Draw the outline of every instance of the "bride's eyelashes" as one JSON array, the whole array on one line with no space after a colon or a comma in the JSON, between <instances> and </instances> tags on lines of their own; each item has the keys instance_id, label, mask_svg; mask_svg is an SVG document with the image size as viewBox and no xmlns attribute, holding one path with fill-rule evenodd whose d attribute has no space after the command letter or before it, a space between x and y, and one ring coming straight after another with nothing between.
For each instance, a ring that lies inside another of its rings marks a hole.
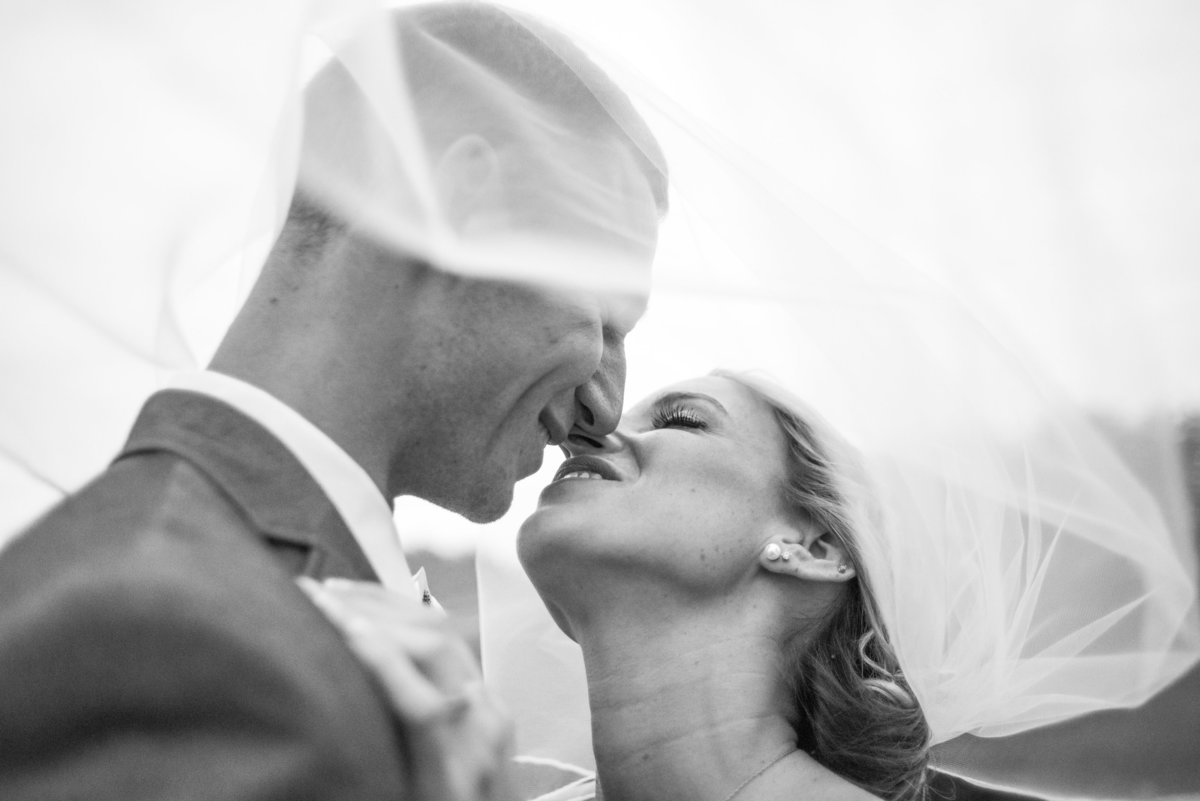
<instances>
[{"instance_id":1,"label":"bride's eyelashes","mask_svg":"<svg viewBox=\"0 0 1200 801\"><path fill-rule=\"evenodd\" d=\"M669 428L707 429L708 424L695 409L681 404L672 404L656 407L652 417L652 425L654 429Z\"/></svg>"}]
</instances>

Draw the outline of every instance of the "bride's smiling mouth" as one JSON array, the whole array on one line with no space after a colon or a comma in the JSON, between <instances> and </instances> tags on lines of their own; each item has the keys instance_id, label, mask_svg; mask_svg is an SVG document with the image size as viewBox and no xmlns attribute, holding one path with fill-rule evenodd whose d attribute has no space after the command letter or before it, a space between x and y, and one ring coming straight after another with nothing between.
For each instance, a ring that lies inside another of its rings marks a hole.
<instances>
[{"instance_id":1,"label":"bride's smiling mouth","mask_svg":"<svg viewBox=\"0 0 1200 801\"><path fill-rule=\"evenodd\" d=\"M557 483L565 481L594 480L619 481L623 479L613 466L605 460L593 456L583 455L566 459L559 468L551 483Z\"/></svg>"}]
</instances>

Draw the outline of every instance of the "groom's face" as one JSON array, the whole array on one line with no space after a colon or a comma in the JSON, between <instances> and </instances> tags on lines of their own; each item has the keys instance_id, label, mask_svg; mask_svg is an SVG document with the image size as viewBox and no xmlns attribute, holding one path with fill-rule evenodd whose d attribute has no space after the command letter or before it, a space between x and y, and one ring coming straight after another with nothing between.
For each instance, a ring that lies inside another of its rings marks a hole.
<instances>
[{"instance_id":1,"label":"groom's face","mask_svg":"<svg viewBox=\"0 0 1200 801\"><path fill-rule=\"evenodd\" d=\"M496 519L509 508L514 483L540 469L545 447L563 442L573 430L601 436L616 427L623 402L625 371L624 339L644 310L644 298L476 281L461 296L460 350L450 366L457 391L447 394L432 435L439 443L436 466L427 474L428 484L419 494L480 523Z\"/></svg>"},{"instance_id":2,"label":"groom's face","mask_svg":"<svg viewBox=\"0 0 1200 801\"><path fill-rule=\"evenodd\" d=\"M646 292L624 288L579 286L579 277L567 274L561 287L472 279L450 280L439 314L436 363L442 374L440 401L433 430L426 432L437 458L412 480L422 483L413 492L480 523L496 519L510 507L514 483L540 469L544 448L561 443L573 432L602 436L616 428L623 402L625 371L624 339L645 310ZM639 245L632 250L627 239L613 249L612 268L640 274L640 283L647 286L659 215L647 188L644 196L621 192L624 203L637 196L642 202L622 212L639 232ZM558 269L587 269L570 260ZM604 232L591 232L597 242Z\"/></svg>"}]
</instances>

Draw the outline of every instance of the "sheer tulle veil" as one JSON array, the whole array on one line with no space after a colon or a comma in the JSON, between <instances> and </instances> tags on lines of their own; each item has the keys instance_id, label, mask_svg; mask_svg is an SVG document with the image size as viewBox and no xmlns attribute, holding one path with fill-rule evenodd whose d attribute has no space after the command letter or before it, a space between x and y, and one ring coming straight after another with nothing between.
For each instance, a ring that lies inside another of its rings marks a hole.
<instances>
[{"instance_id":1,"label":"sheer tulle veil","mask_svg":"<svg viewBox=\"0 0 1200 801\"><path fill-rule=\"evenodd\" d=\"M964 733L1002 735L1147 698L1189 668L1200 652L1192 522L1179 450L1180 421L1200 403L1193 240L1177 233L1190 210L1178 159L1200 124L1200 110L1172 98L1200 63L1166 18L1097 3L1080 17L1023 6L1001 13L865 4L860 16L814 4L675 2L514 2L502 16L568 65L585 100L552 103L538 78L506 72L445 31L440 13L415 8L397 35L393 12L366 3L139 3L19 3L0 12L0 98L16 123L0 130L6 232L0 238L1 473L6 534L102 468L163 371L203 364L280 227L294 186L365 225L382 245L464 273L642 293L635 255L653 242L629 211L657 200L642 180L612 180L599 163L667 181L671 203L658 234L651 308L628 344L631 396L714 367L761 369L821 412L863 452L884 522L864 533L867 572L904 666L939 741ZM518 715L518 749L529 758L590 765L578 656L542 613L504 534L480 550L483 653L489 679ZM471 114L484 121L497 176L535 170L545 181L499 183L490 226L462 228L438 173ZM427 81L455 82L469 102L451 107L426 104ZM1159 49L1181 55L1161 68L1135 56ZM1119 41L1112 62L1076 63ZM330 48L344 54L336 76L323 67ZM601 70L630 96L607 90Z\"/></svg>"}]
</instances>

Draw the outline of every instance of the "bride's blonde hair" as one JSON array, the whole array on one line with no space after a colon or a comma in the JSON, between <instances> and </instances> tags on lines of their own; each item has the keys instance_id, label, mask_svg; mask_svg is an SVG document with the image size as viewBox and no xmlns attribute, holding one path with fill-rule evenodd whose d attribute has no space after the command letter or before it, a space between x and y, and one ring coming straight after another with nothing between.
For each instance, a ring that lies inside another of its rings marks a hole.
<instances>
[{"instance_id":1,"label":"bride's blonde hair","mask_svg":"<svg viewBox=\"0 0 1200 801\"><path fill-rule=\"evenodd\" d=\"M873 503L853 447L806 404L757 374L714 372L746 387L770 407L787 442L786 478L783 490L788 506L839 541L856 572L856 580L818 626L794 638L792 647L783 655L782 669L792 684L797 707L796 728L800 743L814 758L848 780L888 800L924 799L926 791L931 730L901 669L877 609L855 535L872 515Z\"/></svg>"}]
</instances>

